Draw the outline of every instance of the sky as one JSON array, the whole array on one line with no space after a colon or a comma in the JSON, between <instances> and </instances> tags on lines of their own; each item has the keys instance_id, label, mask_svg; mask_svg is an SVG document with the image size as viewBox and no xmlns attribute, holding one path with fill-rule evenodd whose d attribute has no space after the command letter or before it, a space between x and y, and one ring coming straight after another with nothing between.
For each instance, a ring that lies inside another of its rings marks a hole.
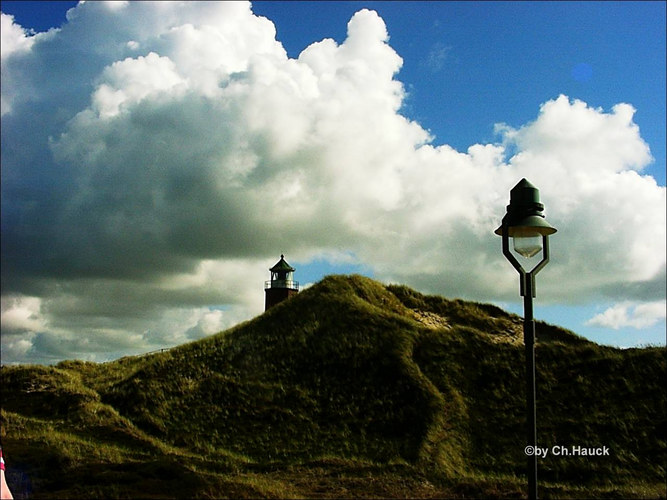
<instances>
[{"instance_id":1,"label":"sky","mask_svg":"<svg viewBox=\"0 0 667 500\"><path fill-rule=\"evenodd\" d=\"M303 289L331 273L359 273L386 283L403 283L423 293L493 303L522 315L518 275L502 255L500 238L496 234L513 186L524 177L539 188L547 219L559 231L550 237L551 260L536 278L535 317L564 327L601 344L623 347L665 344L665 136L665 2L23 2L3 1L1 34L2 290L2 363L54 363L64 359L105 361L197 340L263 313L267 271L284 253Z\"/></svg>"}]
</instances>

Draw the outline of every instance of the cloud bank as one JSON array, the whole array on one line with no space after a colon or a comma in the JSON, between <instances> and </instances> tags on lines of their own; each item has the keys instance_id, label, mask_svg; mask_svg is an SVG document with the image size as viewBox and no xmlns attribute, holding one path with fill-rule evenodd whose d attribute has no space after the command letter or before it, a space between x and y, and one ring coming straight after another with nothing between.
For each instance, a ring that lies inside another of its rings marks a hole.
<instances>
[{"instance_id":1,"label":"cloud bank","mask_svg":"<svg viewBox=\"0 0 667 500\"><path fill-rule=\"evenodd\" d=\"M427 292L484 300L506 300L516 296L516 275L499 254L500 240L492 234L505 210L509 189L524 176L540 188L548 219L560 231L553 237L549 279L539 284L541 301L575 303L597 299L654 303L665 297L665 188L641 172L653 159L633 120L634 108L624 102L604 111L563 95L545 101L533 121L517 128L498 123L496 144L474 144L463 152L438 144L420 124L401 114L406 91L397 76L403 61L390 45L385 23L374 11L361 10L351 18L344 43L326 39L313 43L295 59L289 59L270 20L253 15L249 2L84 2L68 12L68 21L59 29L32 36L2 13L2 361L44 361L67 358L102 359L167 346L208 335L262 311L265 271L282 251L294 262L352 254L380 280L405 283Z\"/></svg>"}]
</instances>

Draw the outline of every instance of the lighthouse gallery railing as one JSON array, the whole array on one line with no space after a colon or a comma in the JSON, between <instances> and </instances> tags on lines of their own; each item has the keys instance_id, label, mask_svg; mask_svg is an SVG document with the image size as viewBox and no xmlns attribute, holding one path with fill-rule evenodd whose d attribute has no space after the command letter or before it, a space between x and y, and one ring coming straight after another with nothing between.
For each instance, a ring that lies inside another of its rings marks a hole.
<instances>
[{"instance_id":1,"label":"lighthouse gallery railing","mask_svg":"<svg viewBox=\"0 0 667 500\"><path fill-rule=\"evenodd\" d=\"M285 288L297 290L299 289L299 282L292 280L271 280L265 282L265 289L272 288Z\"/></svg>"}]
</instances>

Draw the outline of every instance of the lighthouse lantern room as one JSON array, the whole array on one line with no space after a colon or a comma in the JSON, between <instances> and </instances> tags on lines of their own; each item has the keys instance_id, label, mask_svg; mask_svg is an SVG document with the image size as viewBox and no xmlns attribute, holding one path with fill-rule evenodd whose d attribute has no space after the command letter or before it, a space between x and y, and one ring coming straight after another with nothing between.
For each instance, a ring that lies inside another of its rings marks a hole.
<instances>
[{"instance_id":1,"label":"lighthouse lantern room","mask_svg":"<svg viewBox=\"0 0 667 500\"><path fill-rule=\"evenodd\" d=\"M280 259L273 267L268 270L271 272L271 280L265 282L265 311L278 303L283 301L298 293L299 285L298 281L293 281L293 275L295 268L291 267L284 259L282 254Z\"/></svg>"}]
</instances>

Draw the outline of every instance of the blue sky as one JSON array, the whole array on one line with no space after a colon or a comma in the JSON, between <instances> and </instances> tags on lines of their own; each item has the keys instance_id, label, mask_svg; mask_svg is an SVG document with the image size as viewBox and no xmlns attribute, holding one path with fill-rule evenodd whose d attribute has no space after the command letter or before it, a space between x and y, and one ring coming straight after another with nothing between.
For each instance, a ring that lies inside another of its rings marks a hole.
<instances>
[{"instance_id":1,"label":"blue sky","mask_svg":"<svg viewBox=\"0 0 667 500\"><path fill-rule=\"evenodd\" d=\"M619 102L630 102L638 110L635 119L656 160L648 171L661 185L665 185L665 4L661 2L312 2L269 2L255 2L253 10L276 22L278 36L291 56L295 57L314 40L331 37L340 42L344 40L346 23L353 13L364 7L377 10L388 26L391 44L405 61L398 77L407 85L410 94L405 111L436 135L437 139L462 150L475 143L495 141L493 125L499 121L518 126L534 119L536 109L547 99L563 94L583 100L592 106L607 109Z\"/></svg>"},{"instance_id":2,"label":"blue sky","mask_svg":"<svg viewBox=\"0 0 667 500\"><path fill-rule=\"evenodd\" d=\"M495 303L521 315L517 276L500 253L500 241L492 232L502 217L511 187L524 175L540 188L549 220L560 230L552 238L552 263L538 276L536 316L602 343L624 347L665 342L665 2L254 2L251 8L194 2L180 13L174 4L106 7L96 3L77 7L66 22L65 14L76 2L1 2L2 13L14 15L12 29L3 24L3 353L3 360L48 362L71 356L99 360L199 338L261 312L263 279L282 252L297 269L295 278L307 285L332 272L359 272L385 282L402 282L423 292ZM160 145L177 143L180 147L171 153ZM61 30L35 36L55 26Z\"/></svg>"}]
</instances>

